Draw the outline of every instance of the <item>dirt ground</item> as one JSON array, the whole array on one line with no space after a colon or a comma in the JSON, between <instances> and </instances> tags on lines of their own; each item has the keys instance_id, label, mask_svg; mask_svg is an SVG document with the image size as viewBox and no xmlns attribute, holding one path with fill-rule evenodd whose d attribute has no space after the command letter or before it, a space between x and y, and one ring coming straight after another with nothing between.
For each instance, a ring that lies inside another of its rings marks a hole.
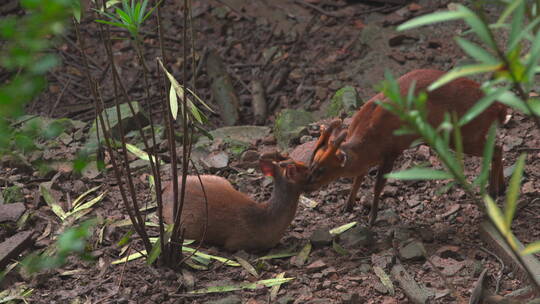
<instances>
[{"instance_id":1,"label":"dirt ground","mask_svg":"<svg viewBox=\"0 0 540 304\"><path fill-rule=\"evenodd\" d=\"M487 289L505 295L525 287L525 281L508 265L504 264L478 234L483 215L462 190L455 188L441 195L438 190L447 182L406 182L390 180L383 192L378 221L370 235L374 240L370 246L344 246L349 254L343 255L332 244L314 246L307 260L302 263L297 256L256 261L258 257L272 253L298 252L308 243L314 231L331 229L356 220L365 227L367 216L360 207L371 200L374 176L368 176L359 193L358 202L353 213L342 213L351 181L344 179L305 196L319 204L314 207L301 201L296 217L278 246L269 252L232 254L215 247L202 247L203 252L233 259L237 254L258 267L260 277L256 278L245 269L214 262L205 270L186 269L180 272L149 267L140 259L125 264L111 265L121 254L120 240L129 230L129 226L116 226L110 224L127 218L113 174L79 177L68 172L57 175L55 188L63 202L72 199L98 184L109 192L89 215L105 219L96 227L90 245L95 261L82 261L74 257L62 268L46 272L33 278L13 274L6 289L25 286L34 290L27 299L31 303L393 303L412 303L400 285L394 282L395 291L389 290L374 271L373 266L384 268L398 260L414 280L435 295L429 303L459 303L432 265L437 267L463 298L468 300L474 285L483 269L487 269ZM382 80L385 69L391 70L396 76L420 67L447 70L467 60L452 38L467 28L459 22L440 24L403 33L395 31L395 26L415 16L446 8L449 1L416 1L404 5L357 1L266 1L224 0L220 1L195 1L193 10L196 35L196 51L200 59L211 50L217 50L226 65L241 103L240 125L252 123L250 82L257 74L265 85L270 114L265 124L272 127L276 115L282 108L303 109L313 112L323 111L335 91L347 85L354 86L363 101L375 93L373 86ZM498 130L498 140L504 146L504 168L511 168L520 153L528 153L520 203L513 228L520 241L527 244L540 239L540 134L530 119L510 110L508 122ZM55 50L64 63L49 75L49 88L27 108L31 114L75 119L89 122L94 116L92 99L82 72L82 61L76 46L74 32L65 35ZM50 179L39 177L31 171L5 165L0 177L5 185L24 184L25 206L34 213L29 222L37 237L36 249L49 245L62 224L39 195L39 183ZM90 17L81 23L82 34L85 38L93 75L99 80L107 104L112 105L113 93L105 55L96 25ZM163 15L167 51L172 73L181 76L182 54L182 21L179 1L167 2ZM246 171L237 158L230 167L210 172L228 178L235 186L261 201L269 196L271 185L258 171ZM134 51L126 39L114 41L113 48L128 90L135 98L144 99L143 81ZM270 289L265 287L224 293L189 294L190 291L211 286L230 285L272 278L283 272L293 280L280 286L276 300L270 300ZM409 150L395 164L394 171L427 162L440 167L433 153L423 145ZM433 265L423 258L399 259L396 248L409 243L411 239L423 245ZM159 54L158 41L154 33L155 21L150 19L145 36L146 59L153 63ZM47 159L72 159L74 153L82 144L75 140L45 153ZM196 84L201 97L214 107L210 92L210 80L202 64ZM480 159L468 157L466 161L467 172L473 177L479 172ZM210 129L223 126L219 116L211 115ZM135 177L138 189L145 189L145 174ZM158 83L156 66L151 64L152 83ZM142 249L140 242L133 242L133 247ZM148 193L141 193L141 199L148 199ZM114 35L126 37L125 33L118 31ZM156 97L150 101L156 105L160 100ZM153 96L160 96L153 85ZM488 12L492 16L496 11L489 7ZM11 233L3 231L2 240Z\"/></svg>"}]
</instances>

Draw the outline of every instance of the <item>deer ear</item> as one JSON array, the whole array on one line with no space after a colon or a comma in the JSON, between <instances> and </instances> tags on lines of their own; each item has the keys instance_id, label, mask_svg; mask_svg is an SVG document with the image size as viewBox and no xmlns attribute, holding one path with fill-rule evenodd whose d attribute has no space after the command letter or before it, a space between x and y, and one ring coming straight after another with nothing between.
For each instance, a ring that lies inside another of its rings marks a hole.
<instances>
[{"instance_id":1,"label":"deer ear","mask_svg":"<svg viewBox=\"0 0 540 304\"><path fill-rule=\"evenodd\" d=\"M270 160L266 159L261 159L260 158L259 163L262 173L266 176L270 176L274 177L275 175L276 166L274 162Z\"/></svg>"},{"instance_id":2,"label":"deer ear","mask_svg":"<svg viewBox=\"0 0 540 304\"><path fill-rule=\"evenodd\" d=\"M341 167L345 167L345 165L347 162L348 157L345 151L341 149L338 149L336 152L336 156L339 161L340 161L340 165Z\"/></svg>"}]
</instances>

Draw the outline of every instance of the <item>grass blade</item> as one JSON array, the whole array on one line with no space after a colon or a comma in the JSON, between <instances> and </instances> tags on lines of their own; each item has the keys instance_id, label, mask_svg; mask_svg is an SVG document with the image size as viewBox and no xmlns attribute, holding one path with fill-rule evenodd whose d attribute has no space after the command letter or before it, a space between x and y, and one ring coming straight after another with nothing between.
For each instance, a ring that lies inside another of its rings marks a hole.
<instances>
[{"instance_id":1,"label":"grass blade","mask_svg":"<svg viewBox=\"0 0 540 304\"><path fill-rule=\"evenodd\" d=\"M488 64L498 64L499 60L494 57L487 51L483 48L474 43L470 42L470 41L460 37L456 37L455 39L459 46L471 57L475 59L480 62Z\"/></svg>"},{"instance_id":2,"label":"grass blade","mask_svg":"<svg viewBox=\"0 0 540 304\"><path fill-rule=\"evenodd\" d=\"M464 18L465 14L461 11L443 11L445 12L440 12L424 15L413 19L404 23L397 27L397 31L402 31L410 29L417 27L431 24L440 22L444 22Z\"/></svg>"},{"instance_id":3,"label":"grass blade","mask_svg":"<svg viewBox=\"0 0 540 304\"><path fill-rule=\"evenodd\" d=\"M476 65L471 65L459 67L454 68L454 69L444 75L434 82L428 87L428 91L432 91L457 78L476 74L489 72L493 72L497 70L501 67L501 64L474 64Z\"/></svg>"},{"instance_id":4,"label":"grass blade","mask_svg":"<svg viewBox=\"0 0 540 304\"><path fill-rule=\"evenodd\" d=\"M506 204L504 208L504 213L506 228L510 229L517 205L517 201L519 197L521 181L525 164L526 154L521 154L516 163L516 165L510 181L506 198Z\"/></svg>"},{"instance_id":5,"label":"grass blade","mask_svg":"<svg viewBox=\"0 0 540 304\"><path fill-rule=\"evenodd\" d=\"M501 87L490 93L486 95L476 102L473 107L470 108L461 118L458 124L460 127L470 122L480 114L498 99L502 94L509 89L506 87Z\"/></svg>"},{"instance_id":6,"label":"grass blade","mask_svg":"<svg viewBox=\"0 0 540 304\"><path fill-rule=\"evenodd\" d=\"M412 169L402 170L404 171L394 172L385 175L386 178L390 178L402 180L436 180L451 179L452 175L446 171L436 170L428 168L410 168Z\"/></svg>"},{"instance_id":7,"label":"grass blade","mask_svg":"<svg viewBox=\"0 0 540 304\"><path fill-rule=\"evenodd\" d=\"M535 253L540 252L540 241L536 241L536 242L529 244L526 246L525 247L521 252L522 255L534 254Z\"/></svg>"}]
</instances>

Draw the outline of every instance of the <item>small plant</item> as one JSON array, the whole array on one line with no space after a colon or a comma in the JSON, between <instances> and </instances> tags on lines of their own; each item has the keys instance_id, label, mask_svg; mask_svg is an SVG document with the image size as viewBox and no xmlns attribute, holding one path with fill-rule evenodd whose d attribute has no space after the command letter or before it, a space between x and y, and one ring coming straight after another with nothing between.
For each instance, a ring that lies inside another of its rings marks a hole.
<instances>
[{"instance_id":1,"label":"small plant","mask_svg":"<svg viewBox=\"0 0 540 304\"><path fill-rule=\"evenodd\" d=\"M122 0L122 8L115 7L115 14L104 11L97 10L97 12L109 18L111 21L97 19L96 22L127 29L132 37L139 42L140 36L140 29L143 24L152 14L155 8L155 7L147 12L146 11L148 0L139 1L131 0L131 4L128 0ZM157 4L159 5L161 1Z\"/></svg>"},{"instance_id":2,"label":"small plant","mask_svg":"<svg viewBox=\"0 0 540 304\"><path fill-rule=\"evenodd\" d=\"M531 117L540 131L540 100L531 92L535 83L535 76L540 70L538 63L540 59L540 4L536 1L517 0L513 1L498 1L506 6L495 24L488 24L481 6L482 1L475 1L476 12L460 4L455 11L438 12L418 17L399 26L397 30L404 30L433 23L454 20L464 20L471 29L466 34L474 33L483 46L462 37L455 37L456 41L466 54L478 62L465 66L458 66L433 83L427 90L431 91L459 77L483 73L491 73L492 78L481 85L486 95L462 117L457 117L447 114L443 123L439 126L433 127L427 122L425 104L427 97L425 91L414 97L412 88L407 96L401 96L396 80L388 73L382 90L391 102L379 104L396 115L404 122L403 128L396 133L401 134L418 134L435 151L446 169L436 170L425 168L416 168L388 174L389 178L404 179L452 179L466 191L480 206L484 206L492 222L525 268L521 256L540 252L540 241L534 242L521 249L517 245L516 238L512 232L511 227L516 210L525 162L525 153L519 156L507 191L505 207L501 209L485 191L490 162L493 154L495 138L495 125L490 129L484 150L484 158L480 174L472 183L466 179L463 168L463 152L461 146L460 127L471 121L496 101L500 102ZM505 50L499 47L502 43L496 41L497 31L505 31L509 33ZM456 141L456 155L449 152L451 139ZM528 270L529 276L533 274ZM532 283L537 284L533 278ZM540 286L535 287L540 291Z\"/></svg>"}]
</instances>

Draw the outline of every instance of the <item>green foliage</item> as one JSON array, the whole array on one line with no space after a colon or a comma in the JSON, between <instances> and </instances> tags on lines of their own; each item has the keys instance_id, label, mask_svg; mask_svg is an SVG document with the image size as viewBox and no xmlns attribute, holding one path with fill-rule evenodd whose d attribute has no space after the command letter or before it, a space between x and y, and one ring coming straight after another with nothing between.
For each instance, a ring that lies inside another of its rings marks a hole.
<instances>
[{"instance_id":1,"label":"green foliage","mask_svg":"<svg viewBox=\"0 0 540 304\"><path fill-rule=\"evenodd\" d=\"M95 218L84 222L80 225L69 229L60 235L56 243L55 253L53 255L43 254L32 254L25 258L21 263L25 270L32 274L43 270L60 267L65 264L66 260L69 256L74 254L85 260L90 260L92 259L91 255L87 252L86 245L86 240L90 237L92 229L96 222Z\"/></svg>"},{"instance_id":2,"label":"green foliage","mask_svg":"<svg viewBox=\"0 0 540 304\"><path fill-rule=\"evenodd\" d=\"M0 86L0 155L16 149L26 151L37 148L34 142L35 133L27 131L16 131L10 122L22 114L25 104L37 95L45 87L46 83L44 76L46 72L58 64L58 59L55 55L44 52L55 43L54 37L64 32L69 17L73 7L77 5L78 0L23 0L20 5L28 12L23 16L11 15L0 19L0 38L6 42L0 54L0 65L12 74L9 81Z\"/></svg>"},{"instance_id":3,"label":"green foliage","mask_svg":"<svg viewBox=\"0 0 540 304\"><path fill-rule=\"evenodd\" d=\"M531 97L530 92L535 84L535 74L540 71L538 64L540 57L540 9L538 1L515 0L498 2L506 6L495 24L488 24L482 10L481 1L476 1L479 10L475 12L462 5L458 5L457 10L433 13L413 19L399 26L397 30L405 30L434 23L455 20L462 20L470 26L471 31L482 44L480 45L462 37L455 37L456 41L466 54L478 62L467 66L458 66L433 83L427 90L433 90L459 77L483 73L491 73L492 80L484 82L482 88L486 94L465 115L458 120L454 117L451 121L447 119L436 129L428 124L426 118L422 113L424 105L420 98L400 96L395 79L387 75L383 91L391 101L381 105L401 118L405 123L399 134L418 134L434 149L446 168L446 172L437 171L419 175L416 170L429 170L424 168L414 168L406 171L389 174L390 177L405 179L409 178L430 179L448 174L471 195L479 193L483 198L489 217L514 251L519 251L515 237L510 229L515 214L525 162L525 155L521 155L518 160L508 188L505 207L501 210L492 198L485 194L485 186L488 180L489 168L495 144L495 126L491 127L485 144L481 173L472 184L464 178L459 150L456 157L449 153L449 130L454 130L454 139L460 139L459 128L471 121L489 107L493 102L498 101L533 118L540 130L540 103L538 98ZM540 252L540 240L521 249L521 254ZM503 36L497 31L506 31L508 38L505 49L501 49L495 38Z\"/></svg>"},{"instance_id":4,"label":"green foliage","mask_svg":"<svg viewBox=\"0 0 540 304\"><path fill-rule=\"evenodd\" d=\"M122 8L115 8L115 14L112 14L105 11L101 11L97 10L97 12L105 16L110 19L110 21L98 19L96 22L123 28L128 30L133 39L139 40L139 35L140 29L145 20L151 15L155 7L145 13L148 4L148 0L139 1L131 0L131 4L128 0L122 0Z\"/></svg>"}]
</instances>

